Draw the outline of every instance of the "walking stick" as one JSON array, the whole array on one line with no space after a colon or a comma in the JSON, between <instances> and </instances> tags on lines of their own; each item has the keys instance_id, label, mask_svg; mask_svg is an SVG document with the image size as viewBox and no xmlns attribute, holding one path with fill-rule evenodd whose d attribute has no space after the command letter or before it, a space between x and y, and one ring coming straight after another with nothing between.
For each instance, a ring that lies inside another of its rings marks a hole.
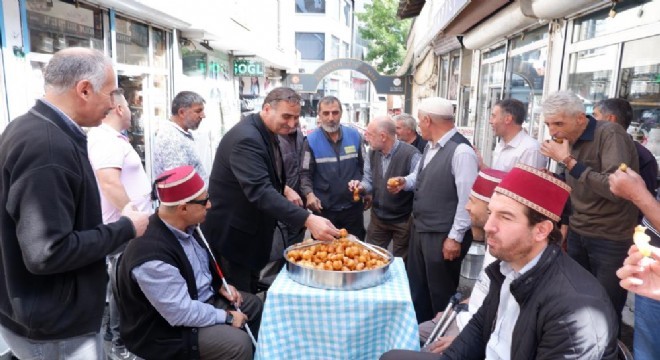
<instances>
[{"instance_id":1,"label":"walking stick","mask_svg":"<svg viewBox=\"0 0 660 360\"><path fill-rule=\"evenodd\" d=\"M228 285L217 261L208 243L199 226L200 225L196 225L196 230L208 251L213 261L218 276L221 278L222 284L230 297L233 296L231 288ZM256 349L257 344L256 340L247 323L245 323L244 326L252 342ZM234 305L236 309L239 313L243 313L238 306Z\"/></svg>"}]
</instances>

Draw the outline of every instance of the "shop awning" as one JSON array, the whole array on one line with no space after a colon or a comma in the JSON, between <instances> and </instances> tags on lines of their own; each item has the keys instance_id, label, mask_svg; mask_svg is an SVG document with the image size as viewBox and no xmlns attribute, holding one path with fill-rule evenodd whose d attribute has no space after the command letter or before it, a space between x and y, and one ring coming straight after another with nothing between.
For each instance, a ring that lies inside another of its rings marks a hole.
<instances>
[{"instance_id":1,"label":"shop awning","mask_svg":"<svg viewBox=\"0 0 660 360\"><path fill-rule=\"evenodd\" d=\"M427 0L400 0L397 15L398 18L403 19L414 17L419 15Z\"/></svg>"}]
</instances>

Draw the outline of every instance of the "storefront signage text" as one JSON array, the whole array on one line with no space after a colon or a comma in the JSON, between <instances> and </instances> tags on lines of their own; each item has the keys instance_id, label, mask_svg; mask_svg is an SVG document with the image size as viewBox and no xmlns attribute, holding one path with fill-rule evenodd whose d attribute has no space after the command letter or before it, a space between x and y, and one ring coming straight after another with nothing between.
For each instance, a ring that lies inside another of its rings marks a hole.
<instances>
[{"instance_id":1,"label":"storefront signage text","mask_svg":"<svg viewBox=\"0 0 660 360\"><path fill-rule=\"evenodd\" d=\"M264 66L262 62L258 62L249 60L234 60L234 76L264 76Z\"/></svg>"}]
</instances>

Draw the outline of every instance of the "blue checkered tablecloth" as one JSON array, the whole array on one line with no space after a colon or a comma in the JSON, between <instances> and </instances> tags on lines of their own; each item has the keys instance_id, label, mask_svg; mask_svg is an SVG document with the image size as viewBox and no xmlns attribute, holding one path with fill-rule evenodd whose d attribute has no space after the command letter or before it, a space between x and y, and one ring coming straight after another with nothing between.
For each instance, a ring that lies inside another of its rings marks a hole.
<instances>
[{"instance_id":1,"label":"blue checkered tablecloth","mask_svg":"<svg viewBox=\"0 0 660 360\"><path fill-rule=\"evenodd\" d=\"M376 359L385 352L391 349L402 349L419 350L418 326L409 290L408 282L402 259L398 257L389 267L387 280L380 286L354 291L323 290L302 285L290 279L285 267L278 275L268 292L262 319L255 360L300 359L320 360L331 359L369 360Z\"/></svg>"}]
</instances>

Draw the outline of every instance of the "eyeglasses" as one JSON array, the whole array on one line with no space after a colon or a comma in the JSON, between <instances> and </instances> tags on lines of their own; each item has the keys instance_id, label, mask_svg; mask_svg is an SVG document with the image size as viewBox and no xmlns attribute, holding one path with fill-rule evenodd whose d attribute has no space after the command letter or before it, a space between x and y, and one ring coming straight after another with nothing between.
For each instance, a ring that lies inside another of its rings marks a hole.
<instances>
[{"instance_id":1,"label":"eyeglasses","mask_svg":"<svg viewBox=\"0 0 660 360\"><path fill-rule=\"evenodd\" d=\"M206 206L210 199L210 195L208 193L205 198L197 200L191 200L186 203L189 204L195 204L203 206Z\"/></svg>"}]
</instances>

